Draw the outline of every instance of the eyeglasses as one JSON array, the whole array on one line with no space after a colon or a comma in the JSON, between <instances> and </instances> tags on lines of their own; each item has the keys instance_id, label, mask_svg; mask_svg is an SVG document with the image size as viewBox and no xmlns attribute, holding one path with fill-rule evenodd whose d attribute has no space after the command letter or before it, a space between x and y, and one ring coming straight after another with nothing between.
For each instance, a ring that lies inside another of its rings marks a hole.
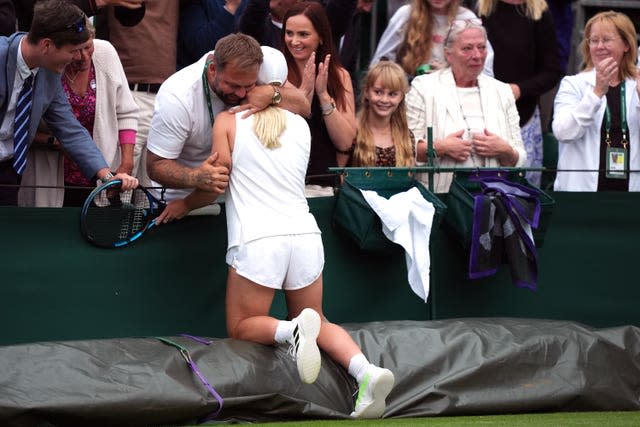
<instances>
[{"instance_id":1,"label":"eyeglasses","mask_svg":"<svg viewBox=\"0 0 640 427\"><path fill-rule=\"evenodd\" d=\"M86 16L84 12L81 12L81 13L77 20L61 29L54 31L56 32L60 32L69 30L73 30L76 33L81 33L85 30L86 26Z\"/></svg>"},{"instance_id":2,"label":"eyeglasses","mask_svg":"<svg viewBox=\"0 0 640 427\"><path fill-rule=\"evenodd\" d=\"M469 19L456 19L452 21L449 28L443 43L445 47L448 45L450 36L453 28L455 27L461 29L465 29L471 26L482 26L482 20L479 18L473 18Z\"/></svg>"},{"instance_id":3,"label":"eyeglasses","mask_svg":"<svg viewBox=\"0 0 640 427\"><path fill-rule=\"evenodd\" d=\"M604 38L600 39L596 38L591 38L587 39L587 41L590 47L596 47L601 43L606 47L611 47L614 41L618 39L619 39L619 37L616 37L612 38Z\"/></svg>"}]
</instances>

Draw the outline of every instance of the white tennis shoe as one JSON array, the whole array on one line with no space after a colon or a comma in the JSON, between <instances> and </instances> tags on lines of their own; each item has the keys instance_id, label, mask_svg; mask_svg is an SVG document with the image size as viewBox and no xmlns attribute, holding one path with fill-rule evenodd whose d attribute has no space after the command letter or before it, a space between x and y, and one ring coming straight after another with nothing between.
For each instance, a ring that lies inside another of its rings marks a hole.
<instances>
[{"instance_id":1,"label":"white tennis shoe","mask_svg":"<svg viewBox=\"0 0 640 427\"><path fill-rule=\"evenodd\" d=\"M321 365L321 355L316 340L320 330L321 324L321 320L319 314L314 310L306 307L297 317L292 320L294 327L293 333L290 341L291 345L289 352L293 357L297 364L298 372L301 379L304 383L310 384L314 382L318 377Z\"/></svg>"},{"instance_id":2,"label":"white tennis shoe","mask_svg":"<svg viewBox=\"0 0 640 427\"><path fill-rule=\"evenodd\" d=\"M360 383L359 389L354 411L351 413L351 417L358 418L380 418L384 413L386 406L386 398L390 392L394 385L395 380L393 374L390 370L372 365Z\"/></svg>"}]
</instances>

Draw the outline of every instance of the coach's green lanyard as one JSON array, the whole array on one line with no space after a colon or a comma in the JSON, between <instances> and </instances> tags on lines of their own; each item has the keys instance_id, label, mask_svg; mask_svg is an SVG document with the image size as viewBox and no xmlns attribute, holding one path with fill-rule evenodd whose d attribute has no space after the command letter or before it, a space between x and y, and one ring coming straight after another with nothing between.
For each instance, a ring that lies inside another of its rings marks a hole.
<instances>
[{"instance_id":1,"label":"coach's green lanyard","mask_svg":"<svg viewBox=\"0 0 640 427\"><path fill-rule=\"evenodd\" d=\"M627 124L625 82L622 80L620 88L620 111L622 138L622 146L626 149L628 143L627 136ZM605 111L605 132L606 130L605 143L610 147L611 140L610 136L610 132L612 124L611 113L608 104Z\"/></svg>"},{"instance_id":2,"label":"coach's green lanyard","mask_svg":"<svg viewBox=\"0 0 640 427\"><path fill-rule=\"evenodd\" d=\"M605 143L607 143L605 164L606 166L606 172L605 176L608 178L627 179L627 148L628 144L627 133L626 93L625 86L625 81L623 80L620 87L620 123L622 135L622 148L616 147L611 147L611 140L610 133L612 124L611 111L607 104L605 111Z\"/></svg>"},{"instance_id":3,"label":"coach's green lanyard","mask_svg":"<svg viewBox=\"0 0 640 427\"><path fill-rule=\"evenodd\" d=\"M211 62L207 61L205 64L204 69L202 75L202 80L203 88L206 100L210 118L211 125L213 125L214 119L210 90L210 89L207 77L207 69Z\"/></svg>"}]
</instances>

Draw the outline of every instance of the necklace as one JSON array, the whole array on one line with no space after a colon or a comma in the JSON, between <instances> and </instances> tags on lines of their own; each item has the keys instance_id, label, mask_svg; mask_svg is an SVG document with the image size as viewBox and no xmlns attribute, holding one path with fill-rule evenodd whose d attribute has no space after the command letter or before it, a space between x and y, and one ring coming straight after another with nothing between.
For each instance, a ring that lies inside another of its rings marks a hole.
<instances>
[{"instance_id":1,"label":"necklace","mask_svg":"<svg viewBox=\"0 0 640 427\"><path fill-rule=\"evenodd\" d=\"M484 113L482 109L482 103L480 95L480 87L479 86L472 88L467 88L463 94L465 101L464 103L460 96L461 88L456 88L456 92L458 100L459 109L465 124L466 129L465 136L468 140L473 141L473 133L484 128ZM469 157L473 166L485 167L485 159L476 155L475 151L475 147L472 147L472 151ZM463 108L463 104L471 108L472 115L465 114L465 109ZM471 125L470 121L474 123L475 127Z\"/></svg>"},{"instance_id":2,"label":"necklace","mask_svg":"<svg viewBox=\"0 0 640 427\"><path fill-rule=\"evenodd\" d=\"M72 77L66 72L65 71L64 75L71 84L74 84L79 74L79 72L75 72L77 73Z\"/></svg>"}]
</instances>

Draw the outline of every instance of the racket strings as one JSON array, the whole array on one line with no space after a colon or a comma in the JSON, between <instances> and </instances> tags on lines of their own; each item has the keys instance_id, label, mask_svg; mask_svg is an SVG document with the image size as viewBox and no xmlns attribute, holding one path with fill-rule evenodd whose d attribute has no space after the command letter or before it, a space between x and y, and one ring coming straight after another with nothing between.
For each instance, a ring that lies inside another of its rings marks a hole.
<instances>
[{"instance_id":1,"label":"racket strings","mask_svg":"<svg viewBox=\"0 0 640 427\"><path fill-rule=\"evenodd\" d=\"M86 213L85 220L87 227L91 232L89 237L94 243L108 245L114 243L127 241L145 229L151 219L151 205L149 199L144 190L138 189L121 191L117 188L109 188L100 192L95 196Z\"/></svg>"}]
</instances>

